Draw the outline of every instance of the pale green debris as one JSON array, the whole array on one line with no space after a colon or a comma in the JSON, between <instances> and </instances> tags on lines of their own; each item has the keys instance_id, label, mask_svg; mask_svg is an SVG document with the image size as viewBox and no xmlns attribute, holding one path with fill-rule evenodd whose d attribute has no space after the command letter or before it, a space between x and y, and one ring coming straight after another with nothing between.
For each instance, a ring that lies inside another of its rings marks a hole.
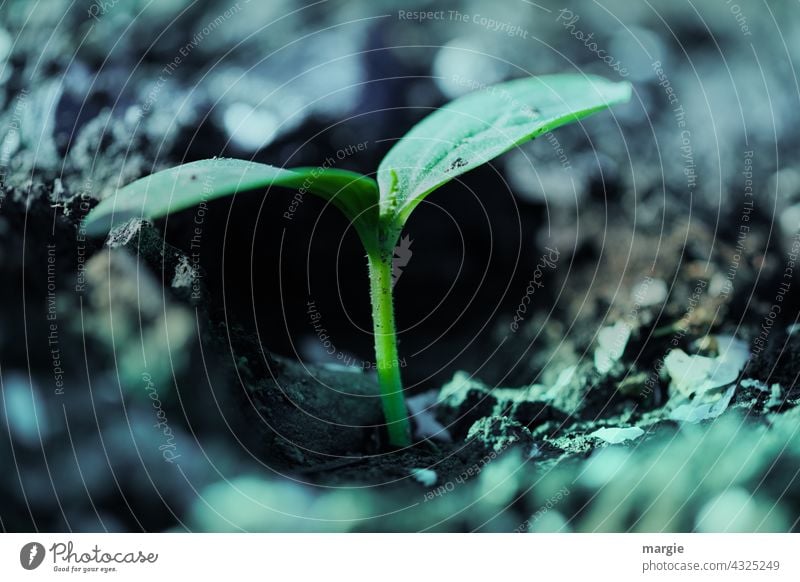
<instances>
[{"instance_id":1,"label":"pale green debris","mask_svg":"<svg viewBox=\"0 0 800 582\"><path fill-rule=\"evenodd\" d=\"M437 473L433 470L425 468L416 468L412 469L411 476L416 480L426 487L431 487L435 485L438 479Z\"/></svg>"},{"instance_id":2,"label":"pale green debris","mask_svg":"<svg viewBox=\"0 0 800 582\"><path fill-rule=\"evenodd\" d=\"M572 365L565 368L560 372L554 384L548 388L546 390L543 395L543 399L547 401L551 401L558 397L559 393L566 389L572 381L577 371L577 366Z\"/></svg>"},{"instance_id":3,"label":"pale green debris","mask_svg":"<svg viewBox=\"0 0 800 582\"><path fill-rule=\"evenodd\" d=\"M665 359L665 367L672 381L673 396L671 400L672 409L669 418L681 422L696 423L717 418L729 407L735 392L737 378L751 356L746 343L731 336L718 336L719 352L718 357L691 356L680 350L672 350ZM723 393L718 392L719 388L727 388ZM694 394L693 400L687 400Z\"/></svg>"},{"instance_id":4,"label":"pale green debris","mask_svg":"<svg viewBox=\"0 0 800 582\"><path fill-rule=\"evenodd\" d=\"M672 388L681 394L687 397L693 394L701 395L707 391L725 387L735 382L750 357L750 353L746 343L731 336L716 336L719 344L719 355L714 358L696 355L692 356L679 349L671 350L664 360L666 370L672 381Z\"/></svg>"},{"instance_id":5,"label":"pale green debris","mask_svg":"<svg viewBox=\"0 0 800 582\"><path fill-rule=\"evenodd\" d=\"M668 295L668 288L664 280L648 278L641 281L631 292L631 299L643 307L649 307L663 304Z\"/></svg>"},{"instance_id":6,"label":"pale green debris","mask_svg":"<svg viewBox=\"0 0 800 582\"><path fill-rule=\"evenodd\" d=\"M470 388L481 389L482 385L469 374L463 370L455 371L452 379L441 388L437 399L437 404L447 403L447 405L456 408L462 404L466 398Z\"/></svg>"},{"instance_id":7,"label":"pale green debris","mask_svg":"<svg viewBox=\"0 0 800 582\"><path fill-rule=\"evenodd\" d=\"M612 444L618 444L630 440L634 440L642 436L645 432L642 428L634 427L620 428L618 427L600 428L589 435L598 438Z\"/></svg>"},{"instance_id":8,"label":"pale green debris","mask_svg":"<svg viewBox=\"0 0 800 582\"><path fill-rule=\"evenodd\" d=\"M770 393L770 397L764 407L768 409L772 408L776 408L782 405L784 401L783 396L783 392L782 388L779 383L775 383L771 385Z\"/></svg>"},{"instance_id":9,"label":"pale green debris","mask_svg":"<svg viewBox=\"0 0 800 582\"><path fill-rule=\"evenodd\" d=\"M551 389L552 393L555 394L567 387L572 380L576 372L577 368L576 366L569 366L560 372L558 377L555 383Z\"/></svg>"},{"instance_id":10,"label":"pale green debris","mask_svg":"<svg viewBox=\"0 0 800 582\"><path fill-rule=\"evenodd\" d=\"M695 424L705 420L716 418L722 414L729 406L737 386L731 385L728 389L722 396L716 395L716 399L712 401L707 401L714 395L704 395L704 401L696 404L696 400L691 403L682 404L677 407L670 413L669 418L676 421L687 422Z\"/></svg>"},{"instance_id":11,"label":"pale green debris","mask_svg":"<svg viewBox=\"0 0 800 582\"><path fill-rule=\"evenodd\" d=\"M618 322L612 326L603 328L599 331L597 340L598 346L595 350L594 355L594 360L595 368L602 374L608 373L613 367L616 362L620 359L629 340L631 332L631 327L623 322Z\"/></svg>"},{"instance_id":12,"label":"pale green debris","mask_svg":"<svg viewBox=\"0 0 800 582\"><path fill-rule=\"evenodd\" d=\"M756 379L747 378L740 381L740 385L745 388L755 388L764 392L769 391L769 387L763 382Z\"/></svg>"}]
</instances>

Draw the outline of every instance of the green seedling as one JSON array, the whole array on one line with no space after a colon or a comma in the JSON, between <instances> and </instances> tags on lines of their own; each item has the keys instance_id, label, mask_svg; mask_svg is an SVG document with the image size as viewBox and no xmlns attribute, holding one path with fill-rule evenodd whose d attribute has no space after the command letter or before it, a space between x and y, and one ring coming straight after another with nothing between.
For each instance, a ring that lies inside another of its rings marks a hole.
<instances>
[{"instance_id":1,"label":"green seedling","mask_svg":"<svg viewBox=\"0 0 800 582\"><path fill-rule=\"evenodd\" d=\"M197 161L161 171L127 185L102 202L87 215L84 226L88 235L102 236L112 228L134 218L156 219L212 199L269 187L283 187L316 194L340 210L357 233L366 251L370 283L377 373L390 444L406 447L412 441L400 373L393 302L392 269L393 251L402 230L412 212L428 194L466 172L539 135L631 98L631 85L583 75L554 75L522 79L481 88L434 111L395 143L378 167L376 179L348 171L329 168L282 168L236 159L216 159Z\"/></svg>"}]
</instances>

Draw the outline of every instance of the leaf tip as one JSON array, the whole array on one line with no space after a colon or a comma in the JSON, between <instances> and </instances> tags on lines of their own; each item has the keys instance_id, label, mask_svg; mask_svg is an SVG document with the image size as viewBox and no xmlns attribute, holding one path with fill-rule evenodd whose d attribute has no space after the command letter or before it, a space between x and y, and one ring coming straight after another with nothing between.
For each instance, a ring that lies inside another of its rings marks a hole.
<instances>
[{"instance_id":1,"label":"leaf tip","mask_svg":"<svg viewBox=\"0 0 800 582\"><path fill-rule=\"evenodd\" d=\"M622 81L614 82L607 82L600 91L609 106L612 105L626 103L632 98L633 86L627 79Z\"/></svg>"}]
</instances>

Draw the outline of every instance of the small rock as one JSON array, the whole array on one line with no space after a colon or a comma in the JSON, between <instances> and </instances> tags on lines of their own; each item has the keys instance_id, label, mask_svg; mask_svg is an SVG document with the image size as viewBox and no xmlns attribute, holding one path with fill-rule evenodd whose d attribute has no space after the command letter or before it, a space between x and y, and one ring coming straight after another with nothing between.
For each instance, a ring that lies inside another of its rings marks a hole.
<instances>
[{"instance_id":1,"label":"small rock","mask_svg":"<svg viewBox=\"0 0 800 582\"><path fill-rule=\"evenodd\" d=\"M617 427L600 428L589 435L592 436L611 444L619 444L629 440L634 440L645 434L643 429L636 427L627 427L623 428Z\"/></svg>"},{"instance_id":2,"label":"small rock","mask_svg":"<svg viewBox=\"0 0 800 582\"><path fill-rule=\"evenodd\" d=\"M134 247L138 245L138 241L133 239L138 238L143 229L148 222L140 218L131 218L131 219L112 228L107 237L104 245L112 249L130 246L132 242Z\"/></svg>"},{"instance_id":3,"label":"small rock","mask_svg":"<svg viewBox=\"0 0 800 582\"><path fill-rule=\"evenodd\" d=\"M673 420L695 424L705 420L709 420L719 417L728 407L735 392L736 386L732 386L721 396L717 396L713 401L708 401L708 395L704 398L700 396L700 402L696 399L690 403L679 405L670 413L669 418Z\"/></svg>"},{"instance_id":4,"label":"small rock","mask_svg":"<svg viewBox=\"0 0 800 582\"><path fill-rule=\"evenodd\" d=\"M728 386L736 381L741 371L747 362L750 354L746 343L733 337L727 336L718 336L719 356L713 358L704 356L690 355L679 349L673 350L665 357L665 367L672 381L672 387L679 393L687 397L693 394L701 394L707 391Z\"/></svg>"},{"instance_id":5,"label":"small rock","mask_svg":"<svg viewBox=\"0 0 800 582\"><path fill-rule=\"evenodd\" d=\"M529 430L524 426L508 417L503 416L499 417L486 417L479 420L468 430L467 440L478 439L486 448L500 453L512 445L532 445L534 440Z\"/></svg>"},{"instance_id":6,"label":"small rock","mask_svg":"<svg viewBox=\"0 0 800 582\"><path fill-rule=\"evenodd\" d=\"M438 477L436 472L430 469L422 468L416 468L412 469L411 476L425 487L432 487L437 483Z\"/></svg>"},{"instance_id":7,"label":"small rock","mask_svg":"<svg viewBox=\"0 0 800 582\"><path fill-rule=\"evenodd\" d=\"M663 280L649 278L640 282L633 290L631 296L633 301L644 307L648 307L660 305L666 301L668 293L668 289L666 284Z\"/></svg>"},{"instance_id":8,"label":"small rock","mask_svg":"<svg viewBox=\"0 0 800 582\"><path fill-rule=\"evenodd\" d=\"M617 361L621 358L630 337L631 331L631 327L623 322L618 322L612 326L602 328L598 334L597 342L599 346L595 349L594 356L594 361L596 369L602 374L610 372Z\"/></svg>"},{"instance_id":9,"label":"small rock","mask_svg":"<svg viewBox=\"0 0 800 582\"><path fill-rule=\"evenodd\" d=\"M173 288L178 289L191 290L194 286L198 276L197 270L192 266L188 257L184 255L178 256L178 258L171 284Z\"/></svg>"}]
</instances>

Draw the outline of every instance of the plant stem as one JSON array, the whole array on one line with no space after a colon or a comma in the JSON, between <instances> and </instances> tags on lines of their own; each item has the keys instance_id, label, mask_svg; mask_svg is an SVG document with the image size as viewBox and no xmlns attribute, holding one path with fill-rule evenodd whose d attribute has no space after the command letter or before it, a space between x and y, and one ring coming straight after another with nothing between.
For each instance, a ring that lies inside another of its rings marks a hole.
<instances>
[{"instance_id":1,"label":"plant stem","mask_svg":"<svg viewBox=\"0 0 800 582\"><path fill-rule=\"evenodd\" d=\"M394 316L393 299L392 264L393 251L369 255L369 271L371 286L371 296L375 346L376 364L384 412L390 443L395 446L407 446L411 444L410 433L410 426L407 414L400 372Z\"/></svg>"}]
</instances>

